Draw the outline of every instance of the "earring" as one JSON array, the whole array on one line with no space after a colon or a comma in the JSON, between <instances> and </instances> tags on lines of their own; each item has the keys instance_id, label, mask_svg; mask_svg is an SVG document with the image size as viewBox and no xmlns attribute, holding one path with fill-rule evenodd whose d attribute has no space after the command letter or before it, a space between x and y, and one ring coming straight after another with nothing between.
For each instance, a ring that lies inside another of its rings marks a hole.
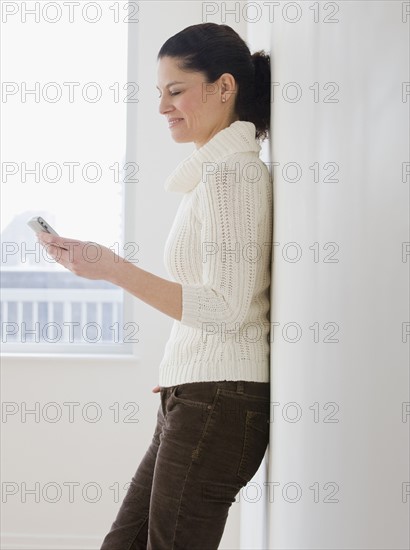
<instances>
[{"instance_id":1,"label":"earring","mask_svg":"<svg viewBox=\"0 0 410 550\"><path fill-rule=\"evenodd\" d=\"M226 100L226 98L224 97L222 97L222 102L225 102Z\"/></svg>"}]
</instances>

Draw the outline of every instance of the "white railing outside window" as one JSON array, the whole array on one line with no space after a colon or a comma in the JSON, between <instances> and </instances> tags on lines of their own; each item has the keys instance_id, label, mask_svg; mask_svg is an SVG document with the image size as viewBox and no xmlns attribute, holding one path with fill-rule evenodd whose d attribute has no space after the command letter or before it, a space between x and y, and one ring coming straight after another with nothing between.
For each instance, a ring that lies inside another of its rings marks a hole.
<instances>
[{"instance_id":1,"label":"white railing outside window","mask_svg":"<svg viewBox=\"0 0 410 550\"><path fill-rule=\"evenodd\" d=\"M57 351L70 344L71 351L83 351L87 348L92 352L92 346L97 346L101 350L118 353L118 348L115 344L124 344L138 342L135 336L136 328L132 323L128 323L124 332L122 318L122 290L78 289L11 289L2 289L1 310L1 338L4 351L19 351L22 344L32 351Z\"/></svg>"}]
</instances>

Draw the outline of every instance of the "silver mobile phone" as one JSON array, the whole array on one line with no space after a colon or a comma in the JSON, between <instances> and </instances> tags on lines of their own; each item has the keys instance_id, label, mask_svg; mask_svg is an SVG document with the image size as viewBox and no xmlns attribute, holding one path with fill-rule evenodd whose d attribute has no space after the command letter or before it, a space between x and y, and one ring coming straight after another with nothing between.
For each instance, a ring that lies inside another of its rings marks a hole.
<instances>
[{"instance_id":1,"label":"silver mobile phone","mask_svg":"<svg viewBox=\"0 0 410 550\"><path fill-rule=\"evenodd\" d=\"M26 223L37 233L42 232L46 232L54 235L59 236L57 232L41 217L40 216L36 216L32 218Z\"/></svg>"}]
</instances>

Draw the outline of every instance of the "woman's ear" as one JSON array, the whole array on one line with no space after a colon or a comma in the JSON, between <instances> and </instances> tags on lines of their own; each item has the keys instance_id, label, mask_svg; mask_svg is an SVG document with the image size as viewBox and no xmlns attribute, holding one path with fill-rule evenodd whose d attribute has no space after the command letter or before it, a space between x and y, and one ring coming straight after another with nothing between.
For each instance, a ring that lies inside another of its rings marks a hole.
<instances>
[{"instance_id":1,"label":"woman's ear","mask_svg":"<svg viewBox=\"0 0 410 550\"><path fill-rule=\"evenodd\" d=\"M221 92L222 94L226 93L228 95L234 94L236 91L236 81L232 74L228 73L223 73L220 78Z\"/></svg>"}]
</instances>

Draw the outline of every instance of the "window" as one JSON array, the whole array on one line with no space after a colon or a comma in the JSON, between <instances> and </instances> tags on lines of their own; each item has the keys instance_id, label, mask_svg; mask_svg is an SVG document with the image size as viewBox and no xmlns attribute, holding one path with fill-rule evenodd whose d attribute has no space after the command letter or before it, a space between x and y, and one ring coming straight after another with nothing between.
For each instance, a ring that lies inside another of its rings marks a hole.
<instances>
[{"instance_id":1,"label":"window","mask_svg":"<svg viewBox=\"0 0 410 550\"><path fill-rule=\"evenodd\" d=\"M2 271L1 308L1 337L3 352L34 353L131 353L133 343L137 341L137 326L127 316L131 309L127 301L133 299L121 289L104 281L78 277L54 261L38 243L26 222L33 216L41 216L63 237L99 242L133 262L137 253L136 245L124 247L125 238L129 233L126 205L135 183L135 167L127 158L127 121L136 105L134 84L128 83L127 64L128 31L130 26L110 10L108 3L93 4L97 12L62 11L60 20L51 22L55 15L43 12L44 3L27 2L37 14L26 14L24 23L20 11L7 19L3 27L3 40L9 46L1 61L3 81L2 98L3 142L2 151L1 263ZM72 16L80 18L74 26L69 22Z\"/></svg>"}]
</instances>

